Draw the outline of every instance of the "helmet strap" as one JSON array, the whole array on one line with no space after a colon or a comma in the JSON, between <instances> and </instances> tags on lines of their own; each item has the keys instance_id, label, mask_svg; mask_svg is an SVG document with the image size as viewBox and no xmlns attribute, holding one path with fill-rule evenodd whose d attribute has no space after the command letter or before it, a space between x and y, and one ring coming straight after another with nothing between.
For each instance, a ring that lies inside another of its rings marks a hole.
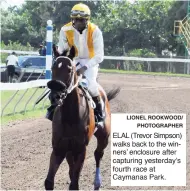
<instances>
[{"instance_id":1,"label":"helmet strap","mask_svg":"<svg viewBox=\"0 0 190 191\"><path fill-rule=\"evenodd\" d=\"M73 18L72 20L72 25L76 30L80 32L81 35L82 33L82 31L86 29L88 26L88 22L87 20L86 25L84 29L83 30L79 30L75 28L75 23Z\"/></svg>"}]
</instances>

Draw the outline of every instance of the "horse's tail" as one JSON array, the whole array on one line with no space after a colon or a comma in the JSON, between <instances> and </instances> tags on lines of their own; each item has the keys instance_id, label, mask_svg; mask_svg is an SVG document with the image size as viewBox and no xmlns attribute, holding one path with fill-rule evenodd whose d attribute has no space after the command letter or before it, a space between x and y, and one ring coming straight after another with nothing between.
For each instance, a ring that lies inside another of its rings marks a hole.
<instances>
[{"instance_id":1,"label":"horse's tail","mask_svg":"<svg viewBox=\"0 0 190 191\"><path fill-rule=\"evenodd\" d=\"M113 99L119 94L120 90L120 88L115 88L111 90L107 93L107 97L108 101L109 101Z\"/></svg>"}]
</instances>

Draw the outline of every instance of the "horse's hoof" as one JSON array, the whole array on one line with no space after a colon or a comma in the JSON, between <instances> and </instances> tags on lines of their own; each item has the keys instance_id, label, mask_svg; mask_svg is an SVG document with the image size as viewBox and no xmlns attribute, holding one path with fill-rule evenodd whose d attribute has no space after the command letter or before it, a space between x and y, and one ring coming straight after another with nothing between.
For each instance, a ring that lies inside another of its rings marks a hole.
<instances>
[{"instance_id":1,"label":"horse's hoof","mask_svg":"<svg viewBox=\"0 0 190 191\"><path fill-rule=\"evenodd\" d=\"M53 190L54 188L54 182L52 182L46 179L44 183L45 189L48 190Z\"/></svg>"},{"instance_id":2,"label":"horse's hoof","mask_svg":"<svg viewBox=\"0 0 190 191\"><path fill-rule=\"evenodd\" d=\"M94 190L99 190L99 189L101 186L101 177L100 179L96 179L94 183Z\"/></svg>"},{"instance_id":3,"label":"horse's hoof","mask_svg":"<svg viewBox=\"0 0 190 191\"><path fill-rule=\"evenodd\" d=\"M79 186L78 185L70 184L69 186L69 190L79 190Z\"/></svg>"},{"instance_id":4,"label":"horse's hoof","mask_svg":"<svg viewBox=\"0 0 190 191\"><path fill-rule=\"evenodd\" d=\"M99 190L100 186L98 186L96 187L95 185L94 190Z\"/></svg>"}]
</instances>

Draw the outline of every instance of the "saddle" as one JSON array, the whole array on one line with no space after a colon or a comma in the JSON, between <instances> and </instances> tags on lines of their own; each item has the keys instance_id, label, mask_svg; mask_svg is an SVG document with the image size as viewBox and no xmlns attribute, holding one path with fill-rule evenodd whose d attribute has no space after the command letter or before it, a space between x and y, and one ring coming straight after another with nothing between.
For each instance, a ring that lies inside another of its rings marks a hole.
<instances>
[{"instance_id":1,"label":"saddle","mask_svg":"<svg viewBox=\"0 0 190 191\"><path fill-rule=\"evenodd\" d=\"M78 86L78 88L82 91L82 95L85 97L92 108L95 109L96 105L92 98L92 97L89 92L87 87L84 81L81 81Z\"/></svg>"}]
</instances>

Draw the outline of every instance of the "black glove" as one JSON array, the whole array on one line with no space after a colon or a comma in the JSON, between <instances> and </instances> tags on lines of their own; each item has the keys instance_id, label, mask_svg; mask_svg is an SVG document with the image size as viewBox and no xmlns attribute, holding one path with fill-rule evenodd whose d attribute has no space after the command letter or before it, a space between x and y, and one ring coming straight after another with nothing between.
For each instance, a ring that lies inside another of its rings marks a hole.
<instances>
[{"instance_id":1,"label":"black glove","mask_svg":"<svg viewBox=\"0 0 190 191\"><path fill-rule=\"evenodd\" d=\"M81 73L82 74L82 76L87 69L87 68L88 67L84 66L82 67L81 68L77 70L77 74L79 77Z\"/></svg>"}]
</instances>

